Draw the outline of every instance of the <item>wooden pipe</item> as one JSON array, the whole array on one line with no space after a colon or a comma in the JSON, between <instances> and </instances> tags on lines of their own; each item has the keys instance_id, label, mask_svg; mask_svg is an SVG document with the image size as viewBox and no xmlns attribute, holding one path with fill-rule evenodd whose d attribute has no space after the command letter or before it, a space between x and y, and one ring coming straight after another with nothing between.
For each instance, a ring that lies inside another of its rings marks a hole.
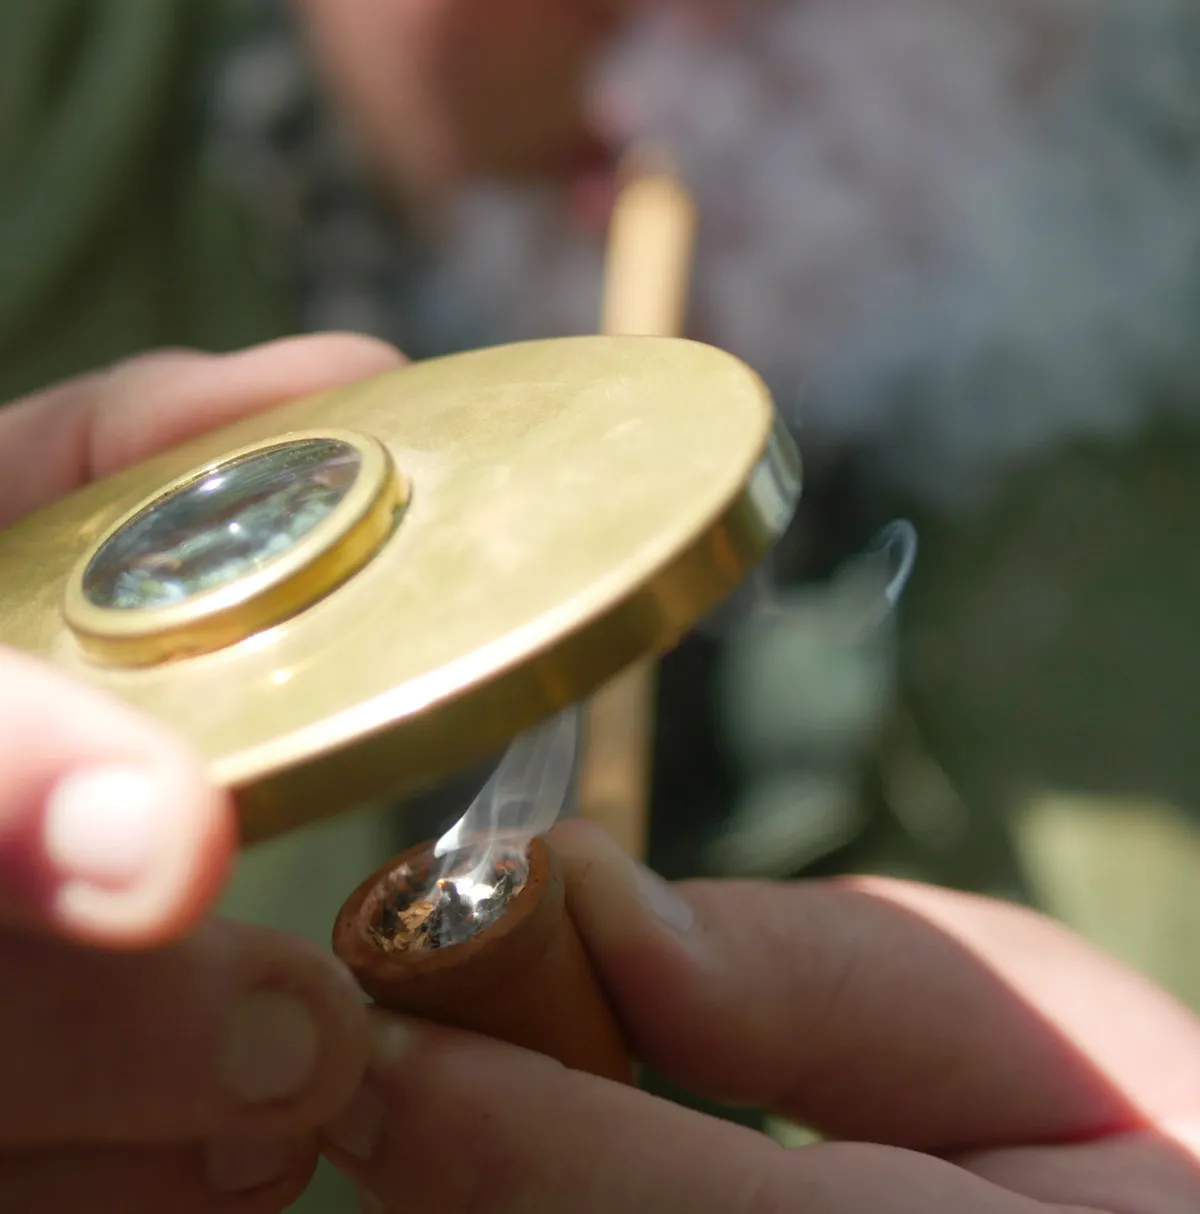
<instances>
[{"instance_id":1,"label":"wooden pipe","mask_svg":"<svg viewBox=\"0 0 1200 1214\"><path fill-rule=\"evenodd\" d=\"M463 941L442 947L407 947L392 934L395 922L422 886L426 889L433 844L427 842L405 852L368 877L345 902L332 932L334 951L353 972L364 991L382 1007L438 1023L480 1033L553 1057L568 1067L624 1083L633 1083L633 1065L614 1013L599 982L571 914L562 868L552 849L539 838L530 846L528 876L496 920Z\"/></svg>"}]
</instances>

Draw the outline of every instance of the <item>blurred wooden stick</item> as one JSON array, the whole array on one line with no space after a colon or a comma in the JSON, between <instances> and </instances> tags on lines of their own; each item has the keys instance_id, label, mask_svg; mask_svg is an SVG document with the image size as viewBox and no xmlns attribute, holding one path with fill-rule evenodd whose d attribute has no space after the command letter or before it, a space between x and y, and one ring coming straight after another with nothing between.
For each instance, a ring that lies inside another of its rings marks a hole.
<instances>
[{"instance_id":1,"label":"blurred wooden stick","mask_svg":"<svg viewBox=\"0 0 1200 1214\"><path fill-rule=\"evenodd\" d=\"M674 174L659 170L642 170L632 165L615 205L609 233L602 320L602 331L609 335L680 336L685 325L696 217L693 201Z\"/></svg>"},{"instance_id":2,"label":"blurred wooden stick","mask_svg":"<svg viewBox=\"0 0 1200 1214\"><path fill-rule=\"evenodd\" d=\"M611 335L680 336L684 330L696 216L691 198L673 173L630 165L614 210L609 234L602 330ZM644 858L648 841L656 692L656 664L649 660L625 671L594 695L587 707L577 802L581 815L601 823L633 857Z\"/></svg>"}]
</instances>

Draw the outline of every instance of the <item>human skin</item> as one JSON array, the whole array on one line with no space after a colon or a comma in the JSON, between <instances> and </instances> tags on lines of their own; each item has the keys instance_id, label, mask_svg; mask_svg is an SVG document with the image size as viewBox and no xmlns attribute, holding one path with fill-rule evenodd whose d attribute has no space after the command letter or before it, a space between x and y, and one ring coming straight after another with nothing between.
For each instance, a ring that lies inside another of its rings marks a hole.
<instances>
[{"instance_id":1,"label":"human skin","mask_svg":"<svg viewBox=\"0 0 1200 1214\"><path fill-rule=\"evenodd\" d=\"M832 1141L788 1151L762 1136L483 1038L379 1014L371 1073L354 1100L326 1130L325 1152L363 1188L366 1211L437 1208L443 1214L552 1214L635 1210L652 1214L1069 1214L1182 1214L1200 1207L1200 1023L1168 997L1050 923L1020 908L902 882L862 880L788 884L690 883L673 890L638 869L589 824L570 823L551 838L573 875L575 917L641 1060L701 1096L770 1108L823 1131Z\"/></svg>"},{"instance_id":2,"label":"human skin","mask_svg":"<svg viewBox=\"0 0 1200 1214\"><path fill-rule=\"evenodd\" d=\"M590 65L636 0L419 0L295 0L295 7L330 90L383 181L401 198L431 207L470 175L512 177L561 176L602 153L585 116L585 84Z\"/></svg>"},{"instance_id":3,"label":"human skin","mask_svg":"<svg viewBox=\"0 0 1200 1214\"><path fill-rule=\"evenodd\" d=\"M370 1038L360 995L345 969L326 952L285 934L208 917L236 846L236 826L229 798L210 784L199 757L164 727L26 657L0 650L0 1209L44 1214L190 1214L194 1211L268 1212L282 1210L306 1185L316 1161L316 1128L344 1103L366 1065ZM0 410L0 526L86 483L210 428L282 401L393 368L401 361L392 348L363 338L330 336L287 341L221 358L184 351L159 352L63 384Z\"/></svg>"}]
</instances>

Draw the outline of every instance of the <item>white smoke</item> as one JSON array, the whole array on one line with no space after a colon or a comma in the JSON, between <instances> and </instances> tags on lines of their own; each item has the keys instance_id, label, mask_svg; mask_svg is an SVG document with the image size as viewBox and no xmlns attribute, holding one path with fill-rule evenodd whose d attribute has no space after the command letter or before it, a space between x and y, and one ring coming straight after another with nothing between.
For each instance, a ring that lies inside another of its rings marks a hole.
<instances>
[{"instance_id":1,"label":"white smoke","mask_svg":"<svg viewBox=\"0 0 1200 1214\"><path fill-rule=\"evenodd\" d=\"M626 36L596 76L595 111L616 141L653 138L671 143L700 202L702 228L692 313L694 334L741 355L765 375L791 419L817 444L862 443L879 450L891 475L934 499L959 502L1012 462L1070 437L1121 437L1156 408L1200 408L1200 197L1200 7L1192 0L768 0L736 6L679 1L646 19ZM473 307L488 341L591 331L596 325L602 263L597 241L573 224L559 197L482 187L463 198L441 275L441 290Z\"/></svg>"}]
</instances>

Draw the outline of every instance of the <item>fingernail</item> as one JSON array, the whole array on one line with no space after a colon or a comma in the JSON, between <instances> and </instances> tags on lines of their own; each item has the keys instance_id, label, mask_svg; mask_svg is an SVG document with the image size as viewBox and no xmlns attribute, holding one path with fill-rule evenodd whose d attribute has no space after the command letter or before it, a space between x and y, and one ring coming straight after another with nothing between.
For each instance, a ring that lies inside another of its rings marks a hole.
<instances>
[{"instance_id":1,"label":"fingernail","mask_svg":"<svg viewBox=\"0 0 1200 1214\"><path fill-rule=\"evenodd\" d=\"M671 929L681 934L689 932L694 925L695 919L693 908L673 885L643 866L637 864L636 872L639 891L646 906Z\"/></svg>"},{"instance_id":2,"label":"fingernail","mask_svg":"<svg viewBox=\"0 0 1200 1214\"><path fill-rule=\"evenodd\" d=\"M358 1189L358 1214L388 1214L387 1208L374 1193L368 1193L366 1189Z\"/></svg>"},{"instance_id":3,"label":"fingernail","mask_svg":"<svg viewBox=\"0 0 1200 1214\"><path fill-rule=\"evenodd\" d=\"M317 1066L320 1046L318 1025L310 1010L300 999L280 992L261 991L248 994L234 1008L226 1024L218 1055L218 1073L227 1090L240 1102L258 1104L296 1097L307 1087Z\"/></svg>"},{"instance_id":4,"label":"fingernail","mask_svg":"<svg viewBox=\"0 0 1200 1214\"><path fill-rule=\"evenodd\" d=\"M212 1141L206 1148L206 1170L210 1188L220 1194L244 1193L276 1182L287 1174L300 1154L304 1144L293 1139L260 1139L254 1140L232 1139Z\"/></svg>"},{"instance_id":5,"label":"fingernail","mask_svg":"<svg viewBox=\"0 0 1200 1214\"><path fill-rule=\"evenodd\" d=\"M136 883L153 868L157 855L166 838L165 816L168 811L160 783L151 772L134 767L109 767L73 772L56 783L45 802L42 845L53 868L77 881L109 888L122 888Z\"/></svg>"},{"instance_id":6,"label":"fingernail","mask_svg":"<svg viewBox=\"0 0 1200 1214\"><path fill-rule=\"evenodd\" d=\"M373 1155L382 1136L387 1107L383 1092L369 1074L350 1101L337 1116L324 1127L322 1133L331 1144L350 1155L365 1160ZM384 1075L411 1049L414 1039L412 1031L396 1018L385 1014L373 1014L370 1018L373 1040L370 1070L376 1076Z\"/></svg>"}]
</instances>

